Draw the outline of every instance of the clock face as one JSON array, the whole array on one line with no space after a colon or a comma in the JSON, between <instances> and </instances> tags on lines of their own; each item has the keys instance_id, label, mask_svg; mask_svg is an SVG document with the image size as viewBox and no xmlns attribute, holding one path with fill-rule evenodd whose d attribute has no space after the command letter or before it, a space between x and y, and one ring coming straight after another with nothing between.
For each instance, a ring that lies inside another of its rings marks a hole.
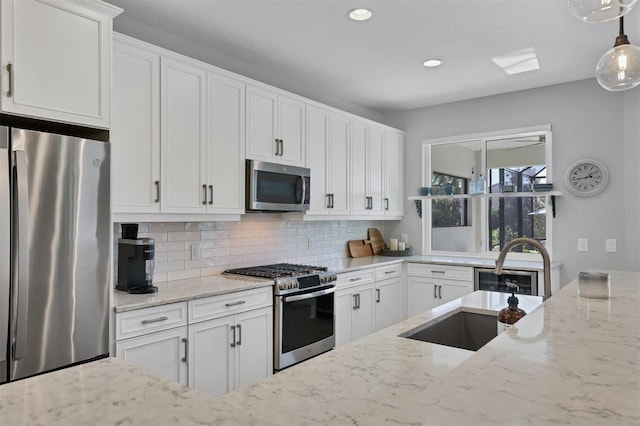
<instances>
[{"instance_id":1,"label":"clock face","mask_svg":"<svg viewBox=\"0 0 640 426\"><path fill-rule=\"evenodd\" d=\"M606 166L602 163L596 160L581 160L572 164L567 170L565 177L565 183L569 191L578 196L592 196L598 193L604 189L608 182L609 175Z\"/></svg>"}]
</instances>

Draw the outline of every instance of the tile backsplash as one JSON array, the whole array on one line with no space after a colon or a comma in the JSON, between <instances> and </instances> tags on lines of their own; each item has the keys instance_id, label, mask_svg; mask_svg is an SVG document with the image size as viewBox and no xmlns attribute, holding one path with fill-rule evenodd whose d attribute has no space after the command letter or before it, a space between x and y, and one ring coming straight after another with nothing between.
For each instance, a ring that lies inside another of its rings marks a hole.
<instances>
[{"instance_id":1,"label":"tile backsplash","mask_svg":"<svg viewBox=\"0 0 640 426\"><path fill-rule=\"evenodd\" d=\"M310 264L348 257L347 240L367 239L367 227L377 227L384 235L384 221L315 221L287 220L286 215L269 213L250 213L242 216L241 222L167 222L139 223L139 237L155 238L155 267L154 282L160 282L218 274L229 268L284 262ZM114 223L114 282L117 278L117 242L121 235L121 223Z\"/></svg>"}]
</instances>

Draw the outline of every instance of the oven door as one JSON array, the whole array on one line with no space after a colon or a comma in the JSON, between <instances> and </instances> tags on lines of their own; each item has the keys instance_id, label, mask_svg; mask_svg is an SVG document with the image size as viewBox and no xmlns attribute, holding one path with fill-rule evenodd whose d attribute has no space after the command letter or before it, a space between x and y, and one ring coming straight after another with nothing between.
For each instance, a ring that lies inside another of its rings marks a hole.
<instances>
[{"instance_id":1,"label":"oven door","mask_svg":"<svg viewBox=\"0 0 640 426\"><path fill-rule=\"evenodd\" d=\"M507 281L518 286L519 290L515 292L516 294L538 295L537 286L537 271L531 271L503 270L502 275L496 275L493 269L475 268L475 290L502 292L510 293L511 291L507 285Z\"/></svg>"},{"instance_id":2,"label":"oven door","mask_svg":"<svg viewBox=\"0 0 640 426\"><path fill-rule=\"evenodd\" d=\"M277 296L275 299L274 370L280 370L331 349L335 347L335 331L334 298L335 286L330 286L320 289L315 289L285 296Z\"/></svg>"}]
</instances>

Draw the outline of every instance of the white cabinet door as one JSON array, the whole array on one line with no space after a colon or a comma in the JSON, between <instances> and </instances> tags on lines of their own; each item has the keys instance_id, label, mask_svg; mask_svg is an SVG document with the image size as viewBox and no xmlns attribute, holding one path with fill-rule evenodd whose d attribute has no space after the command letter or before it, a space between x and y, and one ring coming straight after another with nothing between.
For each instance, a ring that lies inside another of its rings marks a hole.
<instances>
[{"instance_id":1,"label":"white cabinet door","mask_svg":"<svg viewBox=\"0 0 640 426\"><path fill-rule=\"evenodd\" d=\"M144 368L170 380L187 385L188 381L187 353L187 326L176 328L116 342L116 353L118 357L130 363Z\"/></svg>"},{"instance_id":2,"label":"white cabinet door","mask_svg":"<svg viewBox=\"0 0 640 426\"><path fill-rule=\"evenodd\" d=\"M356 340L373 333L375 325L374 318L374 290L373 285L364 286L353 288L353 294L355 301L355 307L352 312L352 340Z\"/></svg>"},{"instance_id":3,"label":"white cabinet door","mask_svg":"<svg viewBox=\"0 0 640 426\"><path fill-rule=\"evenodd\" d=\"M351 342L352 338L352 312L355 306L355 302L351 289L345 290L337 290L335 293L335 342L336 348Z\"/></svg>"},{"instance_id":4,"label":"white cabinet door","mask_svg":"<svg viewBox=\"0 0 640 426\"><path fill-rule=\"evenodd\" d=\"M159 108L160 104L160 58L158 54L138 46L131 39L117 38L114 43L113 68L113 92L112 125L110 134L112 171L112 207L114 213L156 213L160 211L160 134Z\"/></svg>"},{"instance_id":5,"label":"white cabinet door","mask_svg":"<svg viewBox=\"0 0 640 426\"><path fill-rule=\"evenodd\" d=\"M473 292L473 283L469 282L450 280L440 280L439 283L438 296L439 300L438 305L445 303Z\"/></svg>"},{"instance_id":6,"label":"white cabinet door","mask_svg":"<svg viewBox=\"0 0 640 426\"><path fill-rule=\"evenodd\" d=\"M391 216L401 216L404 212L403 169L404 160L403 145L403 138L402 134L397 132L385 131L384 150L384 208L384 214Z\"/></svg>"},{"instance_id":7,"label":"white cabinet door","mask_svg":"<svg viewBox=\"0 0 640 426\"><path fill-rule=\"evenodd\" d=\"M247 138L246 143L246 152L247 158L269 161L275 161L278 148L277 137L277 94L264 89L248 85L246 90L247 104L246 134Z\"/></svg>"},{"instance_id":8,"label":"white cabinet door","mask_svg":"<svg viewBox=\"0 0 640 426\"><path fill-rule=\"evenodd\" d=\"M221 318L189 325L189 342L190 346L189 357L189 386L209 395L214 396L220 396L235 389L234 366L234 349L231 345L234 341L233 328L233 315Z\"/></svg>"},{"instance_id":9,"label":"white cabinet door","mask_svg":"<svg viewBox=\"0 0 640 426\"><path fill-rule=\"evenodd\" d=\"M367 156L367 194L370 198L370 205L369 214L378 215L383 215L384 211L383 192L383 158L384 136L384 129L373 126L369 126L369 132L367 144L368 155Z\"/></svg>"},{"instance_id":10,"label":"white cabinet door","mask_svg":"<svg viewBox=\"0 0 640 426\"><path fill-rule=\"evenodd\" d=\"M208 187L207 212L212 213L220 213L234 214L244 213L245 170L244 154L245 144L245 85L242 81L212 73L208 73L208 112L207 116L209 121L208 134Z\"/></svg>"},{"instance_id":11,"label":"white cabinet door","mask_svg":"<svg viewBox=\"0 0 640 426\"><path fill-rule=\"evenodd\" d=\"M3 112L108 129L110 123L110 89L112 20L121 10L101 2L92 2L36 0L2 0L1 5L1 22L2 88L1 107Z\"/></svg>"},{"instance_id":12,"label":"white cabinet door","mask_svg":"<svg viewBox=\"0 0 640 426\"><path fill-rule=\"evenodd\" d=\"M267 307L235 315L236 333L236 360L235 365L236 389L255 383L264 378L273 374L273 320L272 307Z\"/></svg>"},{"instance_id":13,"label":"white cabinet door","mask_svg":"<svg viewBox=\"0 0 640 426\"><path fill-rule=\"evenodd\" d=\"M280 152L277 160L282 163L298 166L305 166L305 103L297 100L280 95L278 98L278 103L279 137L281 141Z\"/></svg>"},{"instance_id":14,"label":"white cabinet door","mask_svg":"<svg viewBox=\"0 0 640 426\"><path fill-rule=\"evenodd\" d=\"M403 297L404 295L401 276L380 281L376 281L375 317L376 331L378 331L392 325L400 322L404 319L403 308Z\"/></svg>"},{"instance_id":15,"label":"white cabinet door","mask_svg":"<svg viewBox=\"0 0 640 426\"><path fill-rule=\"evenodd\" d=\"M330 112L324 109L309 105L307 108L307 116L306 123L308 147L308 154L307 163L311 171L310 209L305 214L312 215L325 215L330 213L330 191L328 185L330 177L327 173L331 166L328 156L329 146L329 122Z\"/></svg>"},{"instance_id":16,"label":"white cabinet door","mask_svg":"<svg viewBox=\"0 0 640 426\"><path fill-rule=\"evenodd\" d=\"M207 72L196 66L162 57L161 62L161 166L162 173L161 196L161 206L163 213L205 213L208 191L206 183L206 125L207 121L206 106L206 96Z\"/></svg>"},{"instance_id":17,"label":"white cabinet door","mask_svg":"<svg viewBox=\"0 0 640 426\"><path fill-rule=\"evenodd\" d=\"M407 283L407 308L408 318L431 309L439 304L438 297L438 292L439 280L433 278L409 276Z\"/></svg>"},{"instance_id":18,"label":"white cabinet door","mask_svg":"<svg viewBox=\"0 0 640 426\"><path fill-rule=\"evenodd\" d=\"M332 113L330 117L330 131L328 161L328 171L329 193L331 193L331 214L338 215L347 215L349 212L349 182L348 178L349 162L349 157L350 123L348 118L344 116Z\"/></svg>"},{"instance_id":19,"label":"white cabinet door","mask_svg":"<svg viewBox=\"0 0 640 426\"><path fill-rule=\"evenodd\" d=\"M350 210L352 215L364 215L368 214L369 201L367 191L367 157L368 153L367 146L367 138L368 132L366 124L355 120L351 120L350 125Z\"/></svg>"}]
</instances>

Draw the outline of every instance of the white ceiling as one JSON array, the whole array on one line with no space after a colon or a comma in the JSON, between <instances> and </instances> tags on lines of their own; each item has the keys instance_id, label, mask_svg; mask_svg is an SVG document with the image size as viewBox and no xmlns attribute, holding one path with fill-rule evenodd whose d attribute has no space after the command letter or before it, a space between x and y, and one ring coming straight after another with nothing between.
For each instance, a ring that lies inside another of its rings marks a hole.
<instances>
[{"instance_id":1,"label":"white ceiling","mask_svg":"<svg viewBox=\"0 0 640 426\"><path fill-rule=\"evenodd\" d=\"M379 112L408 109L549 85L593 77L596 63L601 55L612 46L618 31L618 21L599 24L586 24L571 16L564 0L189 0L106 0L125 9L125 17L190 40L235 58L246 66L230 70L242 73L251 68L250 76L293 92L325 102L329 99L348 102ZM540 69L510 76L493 63L491 58L508 54L532 47L537 54ZM640 4L625 19L625 30L632 44L640 45ZM365 22L353 22L347 18L348 10L365 6L373 11L373 18ZM445 62L440 68L425 69L421 64L426 58L439 58Z\"/></svg>"}]
</instances>

